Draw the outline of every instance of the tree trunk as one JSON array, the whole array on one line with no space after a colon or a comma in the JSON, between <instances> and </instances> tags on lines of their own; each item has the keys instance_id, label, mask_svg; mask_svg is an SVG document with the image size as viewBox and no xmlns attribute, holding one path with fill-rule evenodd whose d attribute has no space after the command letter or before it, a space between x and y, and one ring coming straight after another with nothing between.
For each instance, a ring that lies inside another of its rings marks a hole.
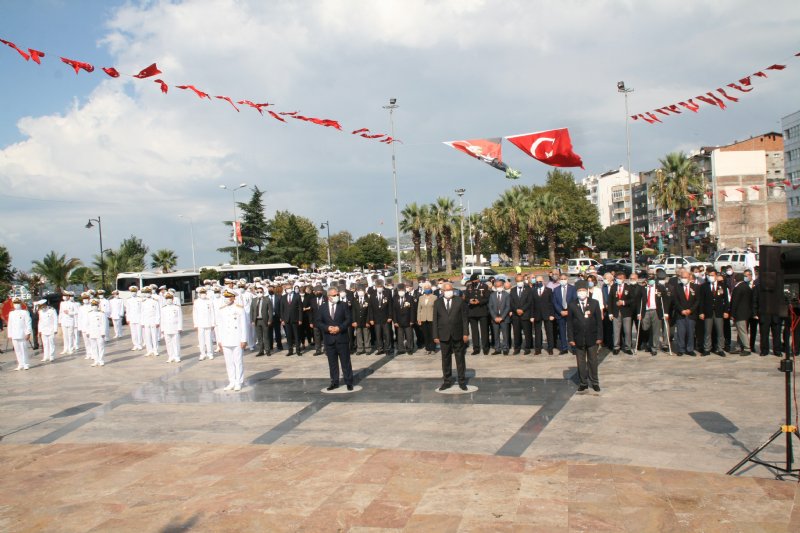
<instances>
[{"instance_id":1,"label":"tree trunk","mask_svg":"<svg viewBox=\"0 0 800 533\"><path fill-rule=\"evenodd\" d=\"M433 268L433 246L432 233L426 230L425 234L426 252L427 272L430 274Z\"/></svg>"},{"instance_id":2,"label":"tree trunk","mask_svg":"<svg viewBox=\"0 0 800 533\"><path fill-rule=\"evenodd\" d=\"M449 273L452 269L452 233L446 228L444 232L445 246L445 270Z\"/></svg>"},{"instance_id":3,"label":"tree trunk","mask_svg":"<svg viewBox=\"0 0 800 533\"><path fill-rule=\"evenodd\" d=\"M681 209L676 217L676 232L678 236L679 242L679 248L681 256L686 256L686 243L687 239L685 222L686 210Z\"/></svg>"},{"instance_id":4,"label":"tree trunk","mask_svg":"<svg viewBox=\"0 0 800 533\"><path fill-rule=\"evenodd\" d=\"M556 266L556 238L555 231L549 230L547 234L548 249L551 268Z\"/></svg>"},{"instance_id":5,"label":"tree trunk","mask_svg":"<svg viewBox=\"0 0 800 533\"><path fill-rule=\"evenodd\" d=\"M534 236L535 234L533 229L529 224L526 229L527 233L526 239L528 259L530 265L534 264L533 263L533 258L535 255L535 241Z\"/></svg>"},{"instance_id":6,"label":"tree trunk","mask_svg":"<svg viewBox=\"0 0 800 533\"><path fill-rule=\"evenodd\" d=\"M520 266L520 245L519 226L516 224L512 224L510 227L510 233L512 248L512 262L514 266Z\"/></svg>"},{"instance_id":7,"label":"tree trunk","mask_svg":"<svg viewBox=\"0 0 800 533\"><path fill-rule=\"evenodd\" d=\"M474 251L475 255L474 260L475 260L475 264L480 265L481 263L481 238L479 233L476 233L473 238L474 246Z\"/></svg>"},{"instance_id":8,"label":"tree trunk","mask_svg":"<svg viewBox=\"0 0 800 533\"><path fill-rule=\"evenodd\" d=\"M441 232L436 232L436 240L437 262L437 266L436 270L441 272L442 265L443 249L443 245L442 236Z\"/></svg>"},{"instance_id":9,"label":"tree trunk","mask_svg":"<svg viewBox=\"0 0 800 533\"><path fill-rule=\"evenodd\" d=\"M421 273L421 236L419 230L414 230L412 233L412 238L414 246L415 264L415 271L418 277Z\"/></svg>"}]
</instances>

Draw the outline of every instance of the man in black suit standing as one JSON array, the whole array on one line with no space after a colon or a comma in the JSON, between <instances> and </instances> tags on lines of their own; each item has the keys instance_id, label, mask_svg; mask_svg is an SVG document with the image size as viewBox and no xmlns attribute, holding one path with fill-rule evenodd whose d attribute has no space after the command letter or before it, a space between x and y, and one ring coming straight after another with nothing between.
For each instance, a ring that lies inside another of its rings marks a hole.
<instances>
[{"instance_id":1,"label":"man in black suit standing","mask_svg":"<svg viewBox=\"0 0 800 533\"><path fill-rule=\"evenodd\" d=\"M313 331L315 351L313 355L317 356L322 354L323 346L323 332L318 329L316 325L319 309L327 302L321 285L315 286L313 295L310 301L311 313L313 318L311 324L313 327Z\"/></svg>"},{"instance_id":2,"label":"man in black suit standing","mask_svg":"<svg viewBox=\"0 0 800 533\"><path fill-rule=\"evenodd\" d=\"M724 329L729 317L728 313L730 305L727 286L722 273L718 274L713 267L708 269L709 280L699 286L702 294L699 319L704 321L704 337L703 356L709 355L712 349L712 334L716 332L716 339L717 355L724 356L723 346L725 346Z\"/></svg>"},{"instance_id":3,"label":"man in black suit standing","mask_svg":"<svg viewBox=\"0 0 800 533\"><path fill-rule=\"evenodd\" d=\"M465 298L468 304L468 315L472 339L473 350L472 355L478 355L482 349L484 355L489 355L488 310L488 305L490 292L487 286L480 279L477 273L473 273L466 285Z\"/></svg>"},{"instance_id":4,"label":"man in black suit standing","mask_svg":"<svg viewBox=\"0 0 800 533\"><path fill-rule=\"evenodd\" d=\"M552 289L546 286L542 275L538 275L534 286L532 290L532 326L534 331L535 347L534 355L540 355L543 347L543 336L542 329L544 329L544 335L547 341L547 350L549 355L553 355L554 349L554 338L555 310L552 304Z\"/></svg>"},{"instance_id":5,"label":"man in black suit standing","mask_svg":"<svg viewBox=\"0 0 800 533\"><path fill-rule=\"evenodd\" d=\"M673 294L674 315L676 323L676 355L694 355L695 323L698 317L698 312L700 301L699 286L691 282L691 273L686 270L681 271L680 285L676 293Z\"/></svg>"},{"instance_id":6,"label":"man in black suit standing","mask_svg":"<svg viewBox=\"0 0 800 533\"><path fill-rule=\"evenodd\" d=\"M331 391L339 387L339 365L341 364L343 377L348 391L353 391L353 375L350 357L350 342L348 330L352 320L348 306L344 303L339 301L338 289L332 286L328 291L327 301L321 307L317 315L316 326L323 334L324 343L329 365L330 379L330 384L327 390Z\"/></svg>"},{"instance_id":7,"label":"man in black suit standing","mask_svg":"<svg viewBox=\"0 0 800 533\"><path fill-rule=\"evenodd\" d=\"M442 292L443 298L438 298L434 304L432 327L434 337L434 342L440 344L442 359L443 383L438 390L443 391L452 386L452 356L455 356L459 386L461 390L467 390L466 381L466 374L465 353L468 340L468 319L466 305L461 298L455 298L452 283L444 282Z\"/></svg>"},{"instance_id":8,"label":"man in black suit standing","mask_svg":"<svg viewBox=\"0 0 800 533\"><path fill-rule=\"evenodd\" d=\"M267 340L270 354L274 344L279 352L283 347L282 343L281 320L281 312L280 295L275 294L275 287L271 286L268 289L267 297L272 305L272 313L271 325L267 333Z\"/></svg>"},{"instance_id":9,"label":"man in black suit standing","mask_svg":"<svg viewBox=\"0 0 800 533\"><path fill-rule=\"evenodd\" d=\"M351 325L355 333L356 341L357 355L363 355L371 352L368 313L369 298L366 294L365 287L359 286L352 303L351 312L353 321Z\"/></svg>"},{"instance_id":10,"label":"man in black suit standing","mask_svg":"<svg viewBox=\"0 0 800 533\"><path fill-rule=\"evenodd\" d=\"M280 300L281 322L285 329L286 337L288 348L287 356L293 355L293 351L296 347L298 357L302 354L300 333L300 329L302 325L302 304L303 296L298 292L293 291L291 285L287 284L284 288L284 292Z\"/></svg>"},{"instance_id":11,"label":"man in black suit standing","mask_svg":"<svg viewBox=\"0 0 800 533\"><path fill-rule=\"evenodd\" d=\"M405 283L398 283L396 294L393 299L393 324L396 330L397 338L396 348L398 355L405 352L409 355L414 354L414 349L413 326L416 322L416 302L413 296L406 291Z\"/></svg>"},{"instance_id":12,"label":"man in black suit standing","mask_svg":"<svg viewBox=\"0 0 800 533\"><path fill-rule=\"evenodd\" d=\"M494 292L490 295L487 307L494 334L494 342L495 350L493 354L496 355L502 353L507 356L509 352L510 298L504 289L504 284L502 280L496 280L494 288Z\"/></svg>"},{"instance_id":13,"label":"man in black suit standing","mask_svg":"<svg viewBox=\"0 0 800 533\"><path fill-rule=\"evenodd\" d=\"M742 273L738 273L734 275L735 285L732 294L730 306L730 316L731 316L737 331L737 343L740 348L740 356L746 356L750 354L748 350L750 343L748 337L747 327L753 311L753 291L749 285L744 281L744 277ZM760 355L767 355L763 353Z\"/></svg>"},{"instance_id":14,"label":"man in black suit standing","mask_svg":"<svg viewBox=\"0 0 800 533\"><path fill-rule=\"evenodd\" d=\"M373 329L377 354L391 353L392 333L392 312L393 308L390 290L384 290L383 281L379 279L375 282L375 289L369 300L369 304L368 308L369 314L369 322Z\"/></svg>"},{"instance_id":15,"label":"man in black suit standing","mask_svg":"<svg viewBox=\"0 0 800 533\"><path fill-rule=\"evenodd\" d=\"M533 294L530 288L524 282L524 277L519 273L516 277L516 286L512 288L510 293L511 321L513 331L514 349L513 355L518 355L523 345L522 337L525 336L524 355L529 355L532 343L531 335L532 329L532 325L530 321L533 298Z\"/></svg>"},{"instance_id":16,"label":"man in black suit standing","mask_svg":"<svg viewBox=\"0 0 800 533\"><path fill-rule=\"evenodd\" d=\"M599 303L594 299L588 298L588 286L585 281L580 280L576 283L577 299L568 304L567 335L569 344L574 350L576 354L579 377L579 391L587 390L589 383L595 391L600 391L598 372L598 350L603 341L603 328L602 315Z\"/></svg>"},{"instance_id":17,"label":"man in black suit standing","mask_svg":"<svg viewBox=\"0 0 800 533\"><path fill-rule=\"evenodd\" d=\"M259 286L255 298L251 301L250 317L255 330L257 342L259 346L259 351L256 356L271 355L271 342L270 335L272 326L273 314L272 304L269 298L265 297L263 288Z\"/></svg>"}]
</instances>

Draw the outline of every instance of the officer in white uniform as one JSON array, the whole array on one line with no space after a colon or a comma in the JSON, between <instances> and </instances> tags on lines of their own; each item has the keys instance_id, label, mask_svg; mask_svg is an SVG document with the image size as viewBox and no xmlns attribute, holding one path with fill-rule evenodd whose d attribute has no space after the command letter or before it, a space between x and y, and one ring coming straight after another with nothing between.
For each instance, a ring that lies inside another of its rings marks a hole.
<instances>
[{"instance_id":1,"label":"officer in white uniform","mask_svg":"<svg viewBox=\"0 0 800 533\"><path fill-rule=\"evenodd\" d=\"M141 319L144 330L144 337L146 349L146 356L158 356L158 346L160 333L159 330L161 316L158 295L153 293L151 288L145 286L142 290L143 299L141 309Z\"/></svg>"},{"instance_id":2,"label":"officer in white uniform","mask_svg":"<svg viewBox=\"0 0 800 533\"><path fill-rule=\"evenodd\" d=\"M224 390L231 390L240 391L243 383L244 372L243 367L243 350L247 342L247 325L243 308L235 303L237 294L227 289L223 294L224 305L217 316L217 341L224 355L229 382Z\"/></svg>"},{"instance_id":3,"label":"officer in white uniform","mask_svg":"<svg viewBox=\"0 0 800 533\"><path fill-rule=\"evenodd\" d=\"M101 289L97 291L97 298L99 305L100 310L103 311L106 316L106 340L109 336L109 321L111 312L111 308L109 300L105 296L105 290Z\"/></svg>"},{"instance_id":4,"label":"officer in white uniform","mask_svg":"<svg viewBox=\"0 0 800 533\"><path fill-rule=\"evenodd\" d=\"M38 307L38 332L41 337L42 351L42 362L54 361L55 345L55 338L58 328L58 316L55 310L47 304L47 300L41 300L37 303Z\"/></svg>"},{"instance_id":5,"label":"officer in white uniform","mask_svg":"<svg viewBox=\"0 0 800 533\"><path fill-rule=\"evenodd\" d=\"M183 328L183 318L181 306L175 300L173 294L168 292L164 297L166 304L160 309L161 317L161 330L165 340L165 344L168 357L166 362L180 362L180 333Z\"/></svg>"},{"instance_id":6,"label":"officer in white uniform","mask_svg":"<svg viewBox=\"0 0 800 533\"><path fill-rule=\"evenodd\" d=\"M107 333L107 317L101 306L98 299L92 299L90 302L90 310L86 318L87 326L86 334L88 338L87 348L87 352L90 353L93 360L91 366L104 366L105 341Z\"/></svg>"},{"instance_id":7,"label":"officer in white uniform","mask_svg":"<svg viewBox=\"0 0 800 533\"><path fill-rule=\"evenodd\" d=\"M139 290L137 286L131 286L129 289L131 296L124 301L125 313L127 317L131 335L132 347L132 351L140 350L144 349L143 344L143 329L141 319L141 311L143 299L139 294Z\"/></svg>"},{"instance_id":8,"label":"officer in white uniform","mask_svg":"<svg viewBox=\"0 0 800 533\"><path fill-rule=\"evenodd\" d=\"M91 310L89 293L81 293L82 305L78 308L77 319L77 328L80 333L84 343L85 355L85 359L92 359L92 353L89 346L88 327L88 315Z\"/></svg>"},{"instance_id":9,"label":"officer in white uniform","mask_svg":"<svg viewBox=\"0 0 800 533\"><path fill-rule=\"evenodd\" d=\"M114 333L114 340L120 337L122 333L122 323L125 312L124 301L119 296L119 290L113 290L111 299L108 301L109 305L109 316L112 322Z\"/></svg>"},{"instance_id":10,"label":"officer in white uniform","mask_svg":"<svg viewBox=\"0 0 800 533\"><path fill-rule=\"evenodd\" d=\"M222 308L226 305L225 299L222 295L223 288L219 286L215 286L213 290L213 300L215 315L215 327L213 332L214 342L214 352L218 353L222 351L217 342L217 329L219 313Z\"/></svg>"},{"instance_id":11,"label":"officer in white uniform","mask_svg":"<svg viewBox=\"0 0 800 533\"><path fill-rule=\"evenodd\" d=\"M204 287L198 287L198 293L199 297L193 302L193 325L197 329L198 341L200 352L199 360L207 359L213 359L212 333L215 326L215 309L214 302L209 298L207 289Z\"/></svg>"},{"instance_id":12,"label":"officer in white uniform","mask_svg":"<svg viewBox=\"0 0 800 533\"><path fill-rule=\"evenodd\" d=\"M62 355L74 353L76 348L74 344L74 333L77 320L75 308L71 299L71 293L65 291L62 296L62 301L59 306L59 323L62 329L63 350L59 353Z\"/></svg>"},{"instance_id":13,"label":"officer in white uniform","mask_svg":"<svg viewBox=\"0 0 800 533\"><path fill-rule=\"evenodd\" d=\"M32 322L30 314L27 310L22 309L22 302L20 298L16 297L12 299L13 309L9 314L7 328L7 338L11 338L18 364L15 370L29 370L27 350L27 343L30 342L32 331Z\"/></svg>"}]
</instances>

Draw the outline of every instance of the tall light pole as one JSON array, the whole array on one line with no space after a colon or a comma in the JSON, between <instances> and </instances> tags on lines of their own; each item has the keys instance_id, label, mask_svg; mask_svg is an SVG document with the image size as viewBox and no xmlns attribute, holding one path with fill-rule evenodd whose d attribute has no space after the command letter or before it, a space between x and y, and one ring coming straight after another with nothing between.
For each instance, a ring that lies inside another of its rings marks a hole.
<instances>
[{"instance_id":1,"label":"tall light pole","mask_svg":"<svg viewBox=\"0 0 800 533\"><path fill-rule=\"evenodd\" d=\"M631 164L630 134L628 104L628 94L634 90L633 88L626 88L624 81L618 81L617 86L618 92L623 93L625 102L625 116L626 136L627 158L629 178L630 214L629 224L630 228L630 257L632 274L636 269L635 247L634 232L634 207L633 184Z\"/></svg>"},{"instance_id":2,"label":"tall light pole","mask_svg":"<svg viewBox=\"0 0 800 533\"><path fill-rule=\"evenodd\" d=\"M192 217L189 217L179 213L178 218L184 218L188 219L190 223L191 241L192 260L193 268L193 272L197 272L195 256L195 242L193 228L193 221Z\"/></svg>"},{"instance_id":3,"label":"tall light pole","mask_svg":"<svg viewBox=\"0 0 800 533\"><path fill-rule=\"evenodd\" d=\"M327 229L327 256L328 266L329 270L332 269L331 258L331 252L330 229L330 225L329 221L324 221L326 222L321 223L319 229Z\"/></svg>"},{"instance_id":4,"label":"tall light pole","mask_svg":"<svg viewBox=\"0 0 800 533\"><path fill-rule=\"evenodd\" d=\"M480 258L474 258L474 246L473 229L472 225L470 205L468 199L467 204L467 215L469 238L471 253L473 255L473 259L477 260L477 262L481 265Z\"/></svg>"},{"instance_id":5,"label":"tall light pole","mask_svg":"<svg viewBox=\"0 0 800 533\"><path fill-rule=\"evenodd\" d=\"M459 197L460 207L460 221L461 243L462 263L462 267L466 266L465 246L464 225L464 217L463 196L465 192L465 188L459 188L454 190Z\"/></svg>"},{"instance_id":6,"label":"tall light pole","mask_svg":"<svg viewBox=\"0 0 800 533\"><path fill-rule=\"evenodd\" d=\"M235 195L236 191L247 186L247 183L241 183L240 185L234 188L230 188L225 185L220 185L219 188L231 191L233 200L233 204L234 218L232 226L233 226L233 239L235 243L236 249L236 261L238 266L240 264L239 253L239 242L238 237L236 234L236 227L238 220L236 204Z\"/></svg>"},{"instance_id":7,"label":"tall light pole","mask_svg":"<svg viewBox=\"0 0 800 533\"><path fill-rule=\"evenodd\" d=\"M395 209L396 229L397 271L398 283L402 282L402 268L401 261L400 238L399 209L397 189L397 176L396 163L395 142L391 143L392 151L392 166L393 176L394 198ZM389 98L389 105L382 107L389 110L389 114L392 140L395 135L393 120L393 110L399 107L396 103L397 98Z\"/></svg>"},{"instance_id":8,"label":"tall light pole","mask_svg":"<svg viewBox=\"0 0 800 533\"><path fill-rule=\"evenodd\" d=\"M101 281L103 289L105 289L106 285L105 265L104 260L104 252L102 238L102 232L101 217L99 216L95 219L89 218L87 223L85 227L90 230L93 226L92 222L97 222L99 233L100 255Z\"/></svg>"}]
</instances>

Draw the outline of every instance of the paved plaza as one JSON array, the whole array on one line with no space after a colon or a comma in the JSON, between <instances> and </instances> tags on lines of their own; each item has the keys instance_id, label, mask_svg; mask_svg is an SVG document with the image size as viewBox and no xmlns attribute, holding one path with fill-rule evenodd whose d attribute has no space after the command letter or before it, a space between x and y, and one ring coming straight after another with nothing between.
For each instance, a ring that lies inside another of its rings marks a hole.
<instances>
[{"instance_id":1,"label":"paved plaza","mask_svg":"<svg viewBox=\"0 0 800 533\"><path fill-rule=\"evenodd\" d=\"M364 531L397 530L444 531L601 531L800 531L799 493L794 482L774 481L767 468L749 465L736 478L722 475L778 428L783 418L783 379L775 356L690 357L606 355L600 367L601 393L578 393L573 356L467 356L469 385L478 389L470 394L441 394L435 391L441 380L440 356L353 356L358 393L322 394L328 380L325 356L245 355L245 388L239 393L222 391L227 381L222 357L200 362L194 333L182 336L183 362L168 364L163 349L158 359L131 351L128 336L108 344L106 366L92 368L82 355L58 356L54 363L40 363L36 353L30 370L16 372L13 352L0 353L0 460L5 467L0 493L0 531ZM786 458L782 439L761 454L768 461Z\"/></svg>"}]
</instances>

